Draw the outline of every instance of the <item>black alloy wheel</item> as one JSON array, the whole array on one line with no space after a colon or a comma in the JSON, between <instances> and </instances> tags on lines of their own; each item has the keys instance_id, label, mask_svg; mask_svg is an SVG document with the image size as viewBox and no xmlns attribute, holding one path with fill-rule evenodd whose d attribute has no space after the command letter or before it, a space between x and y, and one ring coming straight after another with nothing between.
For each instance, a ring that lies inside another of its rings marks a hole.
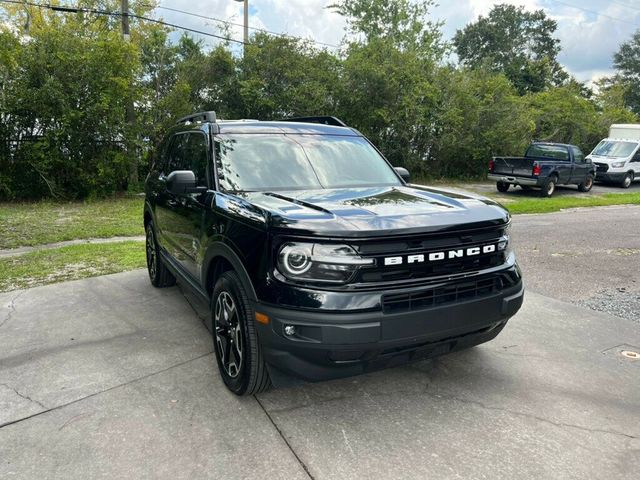
<instances>
[{"instance_id":1,"label":"black alloy wheel","mask_svg":"<svg viewBox=\"0 0 640 480\"><path fill-rule=\"evenodd\" d=\"M221 364L226 374L231 378L236 378L239 374L243 365L243 346L245 342L238 316L238 310L232 296L226 291L222 291L218 296L216 302L214 316L214 325L215 339L220 357Z\"/></svg>"},{"instance_id":2,"label":"black alloy wheel","mask_svg":"<svg viewBox=\"0 0 640 480\"><path fill-rule=\"evenodd\" d=\"M216 283L212 293L211 308L215 354L220 373L224 383L230 391L237 395L250 395L262 392L271 386L269 374L262 353L262 349L258 337L255 319L255 312L251 306L244 287L235 271L227 271L222 273Z\"/></svg>"},{"instance_id":3,"label":"black alloy wheel","mask_svg":"<svg viewBox=\"0 0 640 480\"><path fill-rule=\"evenodd\" d=\"M176 280L172 273L169 271L160 257L159 252L158 244L156 239L154 226L152 221L149 221L145 227L146 237L146 259L149 277L153 286L160 288L172 286L175 284Z\"/></svg>"}]
</instances>

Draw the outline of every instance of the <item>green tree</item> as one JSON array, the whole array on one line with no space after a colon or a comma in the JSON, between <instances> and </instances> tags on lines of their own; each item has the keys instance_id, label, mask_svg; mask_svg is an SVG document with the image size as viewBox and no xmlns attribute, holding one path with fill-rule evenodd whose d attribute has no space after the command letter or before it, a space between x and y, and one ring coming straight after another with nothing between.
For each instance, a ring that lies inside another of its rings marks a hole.
<instances>
[{"instance_id":1,"label":"green tree","mask_svg":"<svg viewBox=\"0 0 640 480\"><path fill-rule=\"evenodd\" d=\"M526 99L533 110L536 120L536 128L534 134L535 140L568 143L576 145L588 153L602 137L602 132L599 127L597 106L594 102L584 98L578 85L573 84L529 95Z\"/></svg>"},{"instance_id":2,"label":"green tree","mask_svg":"<svg viewBox=\"0 0 640 480\"><path fill-rule=\"evenodd\" d=\"M634 112L640 115L640 30L638 30L629 41L622 44L614 56L614 65L619 73L619 80L626 84L624 96L626 105Z\"/></svg>"},{"instance_id":3,"label":"green tree","mask_svg":"<svg viewBox=\"0 0 640 480\"><path fill-rule=\"evenodd\" d=\"M442 99L438 107L437 132L428 165L430 175L440 177L481 177L485 175L488 161L492 156L521 154L531 140L535 127L535 121L532 111L507 78L502 74L483 69L470 70L466 69L459 70L449 67L440 70L437 81L438 88L442 93Z\"/></svg>"},{"instance_id":4,"label":"green tree","mask_svg":"<svg viewBox=\"0 0 640 480\"><path fill-rule=\"evenodd\" d=\"M245 118L274 119L297 115L331 114L335 109L334 91L339 78L338 59L326 51L316 49L308 42L286 37L275 37L260 33L252 38L251 44L246 46L245 54L239 64L240 69L238 91L241 104L235 107L235 114Z\"/></svg>"},{"instance_id":5,"label":"green tree","mask_svg":"<svg viewBox=\"0 0 640 480\"><path fill-rule=\"evenodd\" d=\"M553 36L558 24L546 16L543 10L527 11L523 7L504 4L500 4L493 7L487 16L480 16L478 20L457 31L453 41L458 58L463 65L473 68L485 66L494 71L504 73L510 80L521 94L541 91L553 85L559 85L566 81L568 76L556 59L560 49L560 41Z\"/></svg>"},{"instance_id":6,"label":"green tree","mask_svg":"<svg viewBox=\"0 0 640 480\"><path fill-rule=\"evenodd\" d=\"M384 1L342 0L333 7L347 18L351 36L346 46L340 77L337 82L337 110L342 118L371 138L394 165L410 167L418 176L423 170L433 138L434 113L439 94L434 84L434 77L444 52L439 25L430 23L427 18L430 1L411 2L407 0Z\"/></svg>"}]
</instances>

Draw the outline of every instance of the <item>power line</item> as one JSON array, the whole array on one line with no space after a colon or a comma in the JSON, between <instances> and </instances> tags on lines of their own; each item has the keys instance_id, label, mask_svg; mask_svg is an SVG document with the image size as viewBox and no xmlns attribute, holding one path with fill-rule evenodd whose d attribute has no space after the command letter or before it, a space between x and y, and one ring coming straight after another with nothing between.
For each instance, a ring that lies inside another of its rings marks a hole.
<instances>
[{"instance_id":1,"label":"power line","mask_svg":"<svg viewBox=\"0 0 640 480\"><path fill-rule=\"evenodd\" d=\"M592 10L586 9L582 7L571 4L558 0L550 0L552 2L576 9L599 16L611 19L612 20L631 25L636 27L640 27L640 24L639 24L625 20Z\"/></svg>"},{"instance_id":2,"label":"power line","mask_svg":"<svg viewBox=\"0 0 640 480\"><path fill-rule=\"evenodd\" d=\"M626 8L635 10L640 11L640 8L625 3L612 0L608 0L609 2L609 3L625 7Z\"/></svg>"},{"instance_id":3,"label":"power line","mask_svg":"<svg viewBox=\"0 0 640 480\"><path fill-rule=\"evenodd\" d=\"M193 12L190 12L174 8L159 5L155 6L150 4L141 4L141 5L152 8L161 9L199 18L213 21L229 25L244 27L243 24L204 15ZM252 30L280 37L301 40L308 40L302 37L276 32L261 28L248 26L250 30ZM316 44L338 49L341 48L340 46L319 41L311 39L311 41Z\"/></svg>"},{"instance_id":4,"label":"power line","mask_svg":"<svg viewBox=\"0 0 640 480\"><path fill-rule=\"evenodd\" d=\"M124 13L120 12L111 12L103 10L76 7L48 5L19 0L0 0L0 2L5 3L24 5L47 9L54 11L68 13L88 13L97 15L101 15L117 17L121 17ZM238 40L183 26L148 17L129 13L129 18L133 18L154 23L173 28L215 38L234 43L245 45L244 41Z\"/></svg>"}]
</instances>

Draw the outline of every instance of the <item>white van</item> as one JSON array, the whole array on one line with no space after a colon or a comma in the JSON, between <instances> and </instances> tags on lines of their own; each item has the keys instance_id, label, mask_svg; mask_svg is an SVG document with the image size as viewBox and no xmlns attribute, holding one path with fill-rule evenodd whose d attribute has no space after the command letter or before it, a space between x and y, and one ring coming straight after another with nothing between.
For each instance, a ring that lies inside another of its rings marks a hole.
<instances>
[{"instance_id":1,"label":"white van","mask_svg":"<svg viewBox=\"0 0 640 480\"><path fill-rule=\"evenodd\" d=\"M615 124L610 127L609 137L602 140L587 157L597 166L596 175L596 181L609 182L618 184L624 188L628 188L634 180L640 180L640 124Z\"/></svg>"}]
</instances>

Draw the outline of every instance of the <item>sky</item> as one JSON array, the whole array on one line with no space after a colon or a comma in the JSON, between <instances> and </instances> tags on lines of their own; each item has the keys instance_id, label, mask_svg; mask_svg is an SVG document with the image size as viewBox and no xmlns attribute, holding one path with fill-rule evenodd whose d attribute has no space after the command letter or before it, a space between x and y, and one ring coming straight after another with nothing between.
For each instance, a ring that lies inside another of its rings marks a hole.
<instances>
[{"instance_id":1,"label":"sky","mask_svg":"<svg viewBox=\"0 0 640 480\"><path fill-rule=\"evenodd\" d=\"M559 24L555 35L561 40L562 49L558 60L580 81L590 82L613 73L612 59L620 44L630 39L633 33L640 29L640 0L440 0L439 5L433 7L430 14L431 20L444 22L443 29L444 39L450 40L457 30L490 11L494 4L505 3L524 6L528 10L542 9ZM328 7L336 0L250 0L250 26L302 37L338 46L345 33L345 21ZM160 6L173 8L230 21L241 24L243 20L243 3L232 0L160 0ZM156 13L167 21L192 28L219 33L220 23L160 9ZM236 39L243 39L241 26L232 26L229 34Z\"/></svg>"}]
</instances>

